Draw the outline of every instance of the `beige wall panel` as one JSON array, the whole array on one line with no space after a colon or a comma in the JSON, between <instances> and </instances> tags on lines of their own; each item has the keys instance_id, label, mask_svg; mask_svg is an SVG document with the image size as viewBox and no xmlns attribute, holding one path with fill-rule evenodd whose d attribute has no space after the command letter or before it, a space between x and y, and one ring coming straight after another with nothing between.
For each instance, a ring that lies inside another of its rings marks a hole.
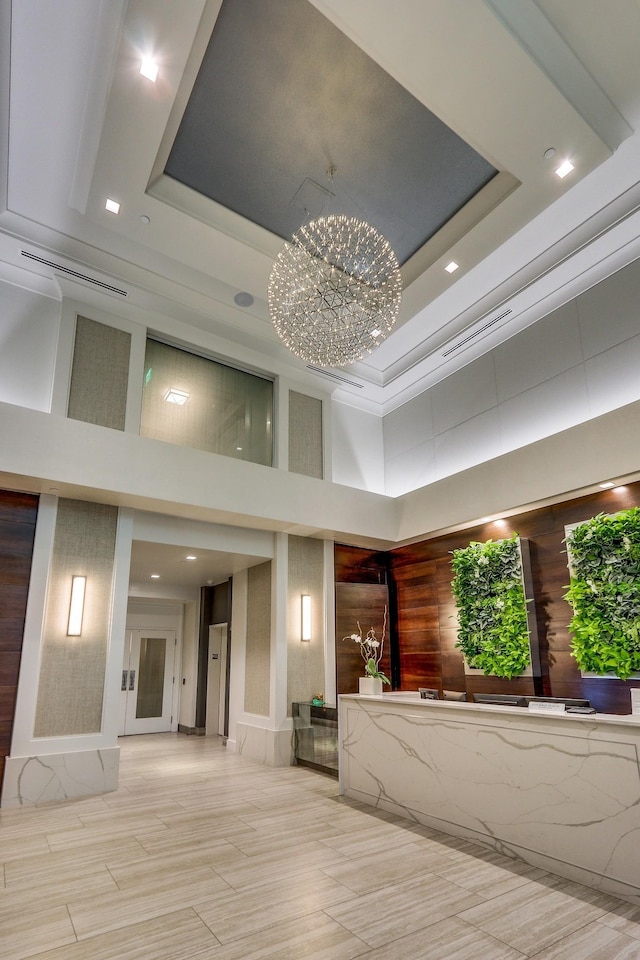
<instances>
[{"instance_id":1,"label":"beige wall panel","mask_svg":"<svg viewBox=\"0 0 640 960\"><path fill-rule=\"evenodd\" d=\"M68 409L68 414L70 418L124 431L126 407L131 339L131 334L80 316L77 320Z\"/></svg>"},{"instance_id":2,"label":"beige wall panel","mask_svg":"<svg viewBox=\"0 0 640 960\"><path fill-rule=\"evenodd\" d=\"M34 736L51 737L96 733L101 730L106 661L109 635L115 543L118 511L113 506L61 499L58 508L47 595ZM73 575L87 576L84 612L81 636L67 637L71 584Z\"/></svg>"},{"instance_id":3,"label":"beige wall panel","mask_svg":"<svg viewBox=\"0 0 640 960\"><path fill-rule=\"evenodd\" d=\"M324 573L323 569L324 545L323 540L289 536L288 572L289 622L287 659L288 667L288 712L290 716L292 702L307 701L319 693L324 693L325 673L324 655L325 643L324 608L323 593ZM308 594L311 598L312 628L310 641L301 641L301 594Z\"/></svg>"},{"instance_id":4,"label":"beige wall panel","mask_svg":"<svg viewBox=\"0 0 640 960\"><path fill-rule=\"evenodd\" d=\"M289 397L289 471L296 473L322 479L323 471L322 405L322 401L290 390Z\"/></svg>"},{"instance_id":5,"label":"beige wall panel","mask_svg":"<svg viewBox=\"0 0 640 960\"><path fill-rule=\"evenodd\" d=\"M245 675L245 690L244 711L268 717L270 708L270 658L271 636L271 561L249 568L248 575L246 656Z\"/></svg>"}]
</instances>

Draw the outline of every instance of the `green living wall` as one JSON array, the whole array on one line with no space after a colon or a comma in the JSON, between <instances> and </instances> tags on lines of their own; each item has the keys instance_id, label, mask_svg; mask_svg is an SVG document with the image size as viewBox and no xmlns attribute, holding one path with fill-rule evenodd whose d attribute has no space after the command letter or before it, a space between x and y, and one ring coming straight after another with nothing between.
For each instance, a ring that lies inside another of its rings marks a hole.
<instances>
[{"instance_id":1,"label":"green living wall","mask_svg":"<svg viewBox=\"0 0 640 960\"><path fill-rule=\"evenodd\" d=\"M635 507L612 515L600 514L576 527L566 538L570 564L570 584L566 597L574 610L569 626L572 636L572 653L582 671L600 674L614 674L623 680L640 671L640 508Z\"/></svg>"}]
</instances>

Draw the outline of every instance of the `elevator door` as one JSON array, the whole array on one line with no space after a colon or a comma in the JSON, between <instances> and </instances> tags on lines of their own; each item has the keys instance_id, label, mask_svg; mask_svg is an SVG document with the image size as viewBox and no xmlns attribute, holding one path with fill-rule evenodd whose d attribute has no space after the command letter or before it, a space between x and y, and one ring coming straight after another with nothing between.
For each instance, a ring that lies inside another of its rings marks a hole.
<instances>
[{"instance_id":1,"label":"elevator door","mask_svg":"<svg viewBox=\"0 0 640 960\"><path fill-rule=\"evenodd\" d=\"M120 735L126 735L164 732L171 730L176 642L176 631L162 630L129 630L126 638L121 682Z\"/></svg>"}]
</instances>

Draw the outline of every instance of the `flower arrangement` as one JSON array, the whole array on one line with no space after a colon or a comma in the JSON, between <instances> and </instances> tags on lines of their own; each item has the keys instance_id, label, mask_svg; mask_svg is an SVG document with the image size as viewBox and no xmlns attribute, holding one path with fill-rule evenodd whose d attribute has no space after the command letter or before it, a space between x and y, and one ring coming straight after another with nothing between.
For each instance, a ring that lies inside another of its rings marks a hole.
<instances>
[{"instance_id":1,"label":"flower arrangement","mask_svg":"<svg viewBox=\"0 0 640 960\"><path fill-rule=\"evenodd\" d=\"M359 644L360 650L365 666L365 676L381 680L382 682L390 685L390 681L379 668L382 657L387 623L387 609L385 605L384 612L381 639L377 639L374 627L369 628L364 638L359 620L357 622L358 632L343 638L343 640L352 640Z\"/></svg>"}]
</instances>

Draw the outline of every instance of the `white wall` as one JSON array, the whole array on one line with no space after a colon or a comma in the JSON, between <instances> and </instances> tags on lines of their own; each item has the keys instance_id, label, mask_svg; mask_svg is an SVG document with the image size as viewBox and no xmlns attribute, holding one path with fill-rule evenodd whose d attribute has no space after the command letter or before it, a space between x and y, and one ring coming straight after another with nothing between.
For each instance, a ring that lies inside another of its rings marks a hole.
<instances>
[{"instance_id":1,"label":"white wall","mask_svg":"<svg viewBox=\"0 0 640 960\"><path fill-rule=\"evenodd\" d=\"M0 401L19 405L42 411L50 411L61 307L60 301L0 280Z\"/></svg>"},{"instance_id":2,"label":"white wall","mask_svg":"<svg viewBox=\"0 0 640 960\"><path fill-rule=\"evenodd\" d=\"M385 493L382 419L377 415L353 408L333 399L330 406L331 413L332 441L332 480L337 483L378 493Z\"/></svg>"},{"instance_id":3,"label":"white wall","mask_svg":"<svg viewBox=\"0 0 640 960\"><path fill-rule=\"evenodd\" d=\"M398 496L554 434L640 399L640 261L636 261L396 410L384 417L385 490L389 496Z\"/></svg>"}]
</instances>

